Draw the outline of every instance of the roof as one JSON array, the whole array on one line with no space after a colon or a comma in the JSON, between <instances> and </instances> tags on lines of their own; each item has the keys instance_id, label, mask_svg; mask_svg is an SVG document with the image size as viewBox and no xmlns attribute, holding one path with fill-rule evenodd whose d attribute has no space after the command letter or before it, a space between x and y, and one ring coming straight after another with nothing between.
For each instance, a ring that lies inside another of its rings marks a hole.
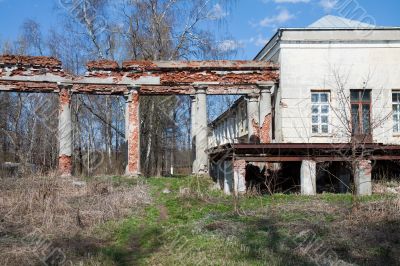
<instances>
[{"instance_id":1,"label":"roof","mask_svg":"<svg viewBox=\"0 0 400 266\"><path fill-rule=\"evenodd\" d=\"M374 28L378 26L374 25L355 20L347 19L347 18L330 15L328 15L321 18L310 25L309 24L308 28Z\"/></svg>"},{"instance_id":2,"label":"roof","mask_svg":"<svg viewBox=\"0 0 400 266\"><path fill-rule=\"evenodd\" d=\"M400 27L381 26L365 23L361 21L353 20L342 17L330 15L328 15L319 19L307 27L289 28L279 28L273 36L266 44L258 53L253 60L259 60L263 58L268 52L268 50L273 48L281 39L283 32L331 32L338 31L342 32L349 31L364 31L379 32L400 31ZM393 40L397 42L399 34L395 35L391 33L387 33L392 37L388 40L387 37L382 37L382 34L377 34L374 39L379 38L382 40L387 41ZM366 38L370 35L362 35ZM302 35L297 34L298 37Z\"/></svg>"}]
</instances>

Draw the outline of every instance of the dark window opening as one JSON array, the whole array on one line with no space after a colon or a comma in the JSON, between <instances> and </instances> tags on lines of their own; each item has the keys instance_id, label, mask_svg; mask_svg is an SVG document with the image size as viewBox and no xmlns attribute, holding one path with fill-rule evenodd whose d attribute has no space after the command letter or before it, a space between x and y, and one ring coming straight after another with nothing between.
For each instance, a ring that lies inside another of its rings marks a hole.
<instances>
[{"instance_id":1,"label":"dark window opening","mask_svg":"<svg viewBox=\"0 0 400 266\"><path fill-rule=\"evenodd\" d=\"M363 136L369 136L371 133L371 90L351 90L350 93L351 110L352 136L356 137Z\"/></svg>"}]
</instances>

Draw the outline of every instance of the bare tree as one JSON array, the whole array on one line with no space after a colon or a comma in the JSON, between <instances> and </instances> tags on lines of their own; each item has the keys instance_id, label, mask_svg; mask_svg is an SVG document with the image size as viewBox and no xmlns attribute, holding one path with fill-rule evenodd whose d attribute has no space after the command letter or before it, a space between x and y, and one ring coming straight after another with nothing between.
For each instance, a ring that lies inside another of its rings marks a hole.
<instances>
[{"instance_id":1,"label":"bare tree","mask_svg":"<svg viewBox=\"0 0 400 266\"><path fill-rule=\"evenodd\" d=\"M216 7L217 0L188 1L184 0L163 0L121 1L95 0L77 1L59 2L57 9L65 14L59 25L44 35L40 26L35 20L26 20L21 27L21 35L15 42L4 42L2 48L4 52L35 55L53 55L63 62L64 69L73 74L80 74L85 71L85 63L89 60L95 60L100 58L116 60L120 62L127 59L146 60L219 59L235 55L235 50L220 45L221 39L216 38L216 30L208 30L211 24L220 25L233 1L223 1L226 11ZM79 174L82 170L92 168L91 173L96 174L92 167L87 167L88 157L93 158L92 152L103 158L103 163L97 166L99 172L122 173L123 166L120 162L123 148L124 128L124 99L120 97L92 97L85 95L74 95L72 107L74 122L73 128L75 172ZM188 148L187 137L189 122L188 112L182 111L189 106L189 100L184 97L158 97L141 97L141 127L142 167L144 175L160 175L167 166L164 162L167 156L173 159L175 155L166 155L170 151L176 151ZM26 135L22 133L22 119L27 111L23 106L24 100L17 96L10 99L3 98L4 104L19 101L14 107L19 107L2 127L9 129L12 124L17 149L23 150L22 144L18 144ZM29 136L32 141L29 149L34 151L38 148L36 143L39 132L43 134L42 129L38 129L39 121L32 120L32 131ZM57 151L52 151L52 158L57 158ZM163 104L166 100L176 104ZM32 104L31 109L36 110Z\"/></svg>"},{"instance_id":2,"label":"bare tree","mask_svg":"<svg viewBox=\"0 0 400 266\"><path fill-rule=\"evenodd\" d=\"M392 111L385 110L384 106L391 106L389 102L385 102L383 95L384 91L383 88L373 88L369 86L373 76L370 72L366 75L358 88L350 87L349 76L342 73L338 70L333 70L334 81L331 100L329 104L332 115L329 124L334 135L333 137L337 142L350 144L350 149L346 148L333 150L343 159L343 167L347 169L353 177L357 176L360 162L368 158L372 158L376 150L369 145L373 143L373 136L377 137L381 134L387 134L387 129L383 132L377 132L377 129L381 127L390 118ZM355 196L357 189L357 182L353 182L349 188ZM345 185L341 179L334 174L329 172L328 168L322 167L322 170L327 172L336 178Z\"/></svg>"},{"instance_id":3,"label":"bare tree","mask_svg":"<svg viewBox=\"0 0 400 266\"><path fill-rule=\"evenodd\" d=\"M44 55L44 43L40 26L37 22L31 19L27 19L29 20L25 20L22 26L22 41L28 45L29 53L33 55L35 54L38 55Z\"/></svg>"}]
</instances>

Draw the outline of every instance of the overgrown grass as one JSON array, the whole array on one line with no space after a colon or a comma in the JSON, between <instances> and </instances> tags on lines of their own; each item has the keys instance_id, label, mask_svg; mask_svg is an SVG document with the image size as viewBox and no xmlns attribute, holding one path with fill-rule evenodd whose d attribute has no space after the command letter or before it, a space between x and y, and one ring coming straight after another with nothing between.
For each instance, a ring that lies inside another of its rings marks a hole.
<instances>
[{"instance_id":1,"label":"overgrown grass","mask_svg":"<svg viewBox=\"0 0 400 266\"><path fill-rule=\"evenodd\" d=\"M91 265L315 265L339 263L352 263L364 265L396 265L400 260L400 214L400 200L394 196L376 195L359 198L355 205L353 195L324 194L313 197L290 194L278 194L271 196L249 196L243 195L239 197L239 209L234 209L234 197L224 195L221 191L212 189L212 183L209 178L195 177L149 178L130 179L117 177L87 178L89 192L85 194L79 191L67 193L67 187L56 195L58 200L68 195L65 202L71 210L68 215L74 214L74 210L94 206L98 208L112 198L111 209L101 209L105 214L115 208L132 208L131 215L120 215L94 223L89 228L77 229L70 215L68 221L77 233L58 233L54 230L48 236L52 243L63 250L72 264ZM138 188L146 188L147 204L129 204L129 200L118 205L118 192L127 197L127 193L137 193ZM5 238L0 233L0 249ZM15 185L5 190L17 189ZM91 220L91 215L88 211L87 219ZM101 199L101 204L94 202Z\"/></svg>"},{"instance_id":2,"label":"overgrown grass","mask_svg":"<svg viewBox=\"0 0 400 266\"><path fill-rule=\"evenodd\" d=\"M395 248L367 248L360 254L352 254L347 249L359 245L352 237L350 226L358 226L344 221L356 222L357 217L351 218L352 202L352 195L323 194L316 197L277 194L272 196L254 197L243 196L239 199L241 212L234 212L232 197L224 195L219 191L210 191L211 184L208 180L197 177L181 177L179 178L151 178L147 180L154 200L152 205L146 209L146 215L142 217L132 217L118 224L113 235L113 243L102 250L103 256L119 265L313 265L329 262L345 261L352 263L374 264L386 260L389 264L400 257ZM385 196L374 195L369 197L361 197L360 202L367 205L378 202L386 202L390 200ZM337 230L346 225L346 235L337 236ZM379 243L366 243L370 247ZM171 193L162 193L166 189ZM393 244L399 247L399 242Z\"/></svg>"},{"instance_id":3,"label":"overgrown grass","mask_svg":"<svg viewBox=\"0 0 400 266\"><path fill-rule=\"evenodd\" d=\"M102 232L97 229L109 221L113 221L134 215L141 216L141 210L150 203L151 199L146 185L137 181L135 186L131 180L110 177L94 178L87 178L86 182L53 176L54 177L35 177L15 179L11 178L0 179L0 265L36 265L40 264L55 265L65 260L78 261L90 256L97 256L99 248L107 244L107 229Z\"/></svg>"}]
</instances>

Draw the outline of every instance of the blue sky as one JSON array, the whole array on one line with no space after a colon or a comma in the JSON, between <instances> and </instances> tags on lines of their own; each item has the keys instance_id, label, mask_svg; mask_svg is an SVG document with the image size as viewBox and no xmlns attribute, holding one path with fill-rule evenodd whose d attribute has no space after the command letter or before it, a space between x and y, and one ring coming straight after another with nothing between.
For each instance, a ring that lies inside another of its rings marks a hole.
<instances>
[{"instance_id":1,"label":"blue sky","mask_svg":"<svg viewBox=\"0 0 400 266\"><path fill-rule=\"evenodd\" d=\"M325 15L332 14L356 19L363 18L372 21L376 21L376 25L383 26L400 26L400 1L394 0L377 1L373 0L236 0L235 4L226 9L223 1L215 6L216 14L226 19L226 25L222 26L224 32L228 29L231 40L222 43L227 49L232 46L241 47L235 59L252 59L279 27L303 27L308 25ZM54 8L61 0L0 0L0 40L15 39L24 20L29 18L38 21L45 31L56 25L59 17Z\"/></svg>"}]
</instances>

